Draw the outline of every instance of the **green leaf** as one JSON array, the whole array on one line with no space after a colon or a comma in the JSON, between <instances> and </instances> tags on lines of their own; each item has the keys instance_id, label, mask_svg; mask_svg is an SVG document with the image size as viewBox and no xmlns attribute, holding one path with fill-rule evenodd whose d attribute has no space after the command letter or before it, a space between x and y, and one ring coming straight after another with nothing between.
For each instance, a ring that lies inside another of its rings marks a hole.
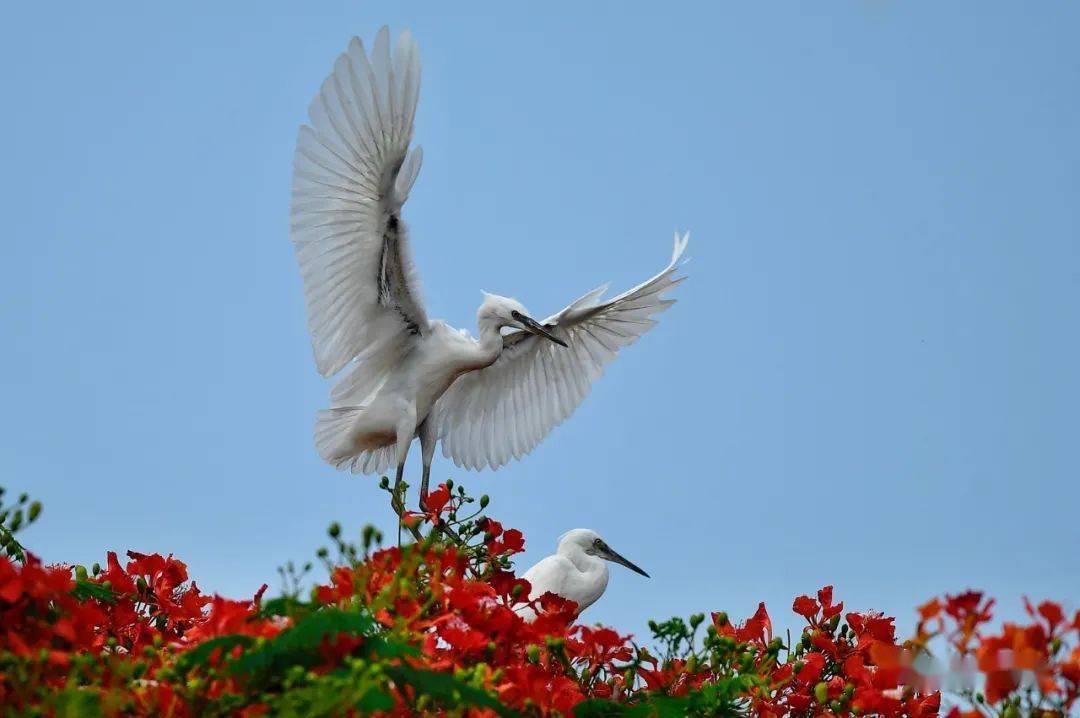
<instances>
[{"instance_id":1,"label":"green leaf","mask_svg":"<svg viewBox=\"0 0 1080 718\"><path fill-rule=\"evenodd\" d=\"M100 601L111 604L116 602L116 593L109 589L104 587L98 583L94 583L84 579L79 579L70 594L81 601L85 601L91 598Z\"/></svg>"},{"instance_id":2,"label":"green leaf","mask_svg":"<svg viewBox=\"0 0 1080 718\"><path fill-rule=\"evenodd\" d=\"M355 708L363 714L369 714L378 711L389 711L394 708L395 703L392 697L388 694L376 688L372 688L367 691L360 700L356 703Z\"/></svg>"},{"instance_id":3,"label":"green leaf","mask_svg":"<svg viewBox=\"0 0 1080 718\"><path fill-rule=\"evenodd\" d=\"M291 597L284 596L264 601L257 615L260 618L275 617L279 616L284 617L292 617L308 608L308 604Z\"/></svg>"},{"instance_id":4,"label":"green leaf","mask_svg":"<svg viewBox=\"0 0 1080 718\"><path fill-rule=\"evenodd\" d=\"M491 709L501 716L512 718L520 715L504 705L487 692L472 686L446 673L416 669L403 665L385 666L386 673L398 681L412 685L419 693L428 695L437 701L442 701L451 705L459 703L467 706Z\"/></svg>"},{"instance_id":5,"label":"green leaf","mask_svg":"<svg viewBox=\"0 0 1080 718\"><path fill-rule=\"evenodd\" d=\"M254 639L250 636L238 634L232 634L207 640L181 655L177 662L176 669L182 673L186 673L194 668L204 666L214 651L221 649L223 656L237 646L248 647L254 643Z\"/></svg>"},{"instance_id":6,"label":"green leaf","mask_svg":"<svg viewBox=\"0 0 1080 718\"><path fill-rule=\"evenodd\" d=\"M630 707L600 699L590 699L577 704L574 708L574 714L575 718L614 718L627 715Z\"/></svg>"},{"instance_id":7,"label":"green leaf","mask_svg":"<svg viewBox=\"0 0 1080 718\"><path fill-rule=\"evenodd\" d=\"M691 699L682 697L676 698L664 696L650 696L643 702L629 706L599 699L593 699L582 702L575 706L574 713L575 718L682 718L687 715L691 714Z\"/></svg>"},{"instance_id":8,"label":"green leaf","mask_svg":"<svg viewBox=\"0 0 1080 718\"><path fill-rule=\"evenodd\" d=\"M301 618L292 626L253 650L247 651L230 664L230 671L234 674L245 674L257 677L273 676L292 665L312 666L318 659L317 651L324 640L343 634L355 636L366 636L376 627L375 621L369 614L332 608L325 608Z\"/></svg>"},{"instance_id":9,"label":"green leaf","mask_svg":"<svg viewBox=\"0 0 1080 718\"><path fill-rule=\"evenodd\" d=\"M53 705L57 718L101 718L103 714L100 703L100 697L97 693L80 689L68 689L60 692L55 696Z\"/></svg>"}]
</instances>

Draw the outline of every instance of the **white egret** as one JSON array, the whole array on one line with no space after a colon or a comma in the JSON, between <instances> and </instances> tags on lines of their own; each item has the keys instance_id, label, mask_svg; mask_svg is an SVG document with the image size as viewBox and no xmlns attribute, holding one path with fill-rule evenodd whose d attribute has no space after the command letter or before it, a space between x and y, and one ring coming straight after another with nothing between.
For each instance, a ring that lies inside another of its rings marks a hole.
<instances>
[{"instance_id":1,"label":"white egret","mask_svg":"<svg viewBox=\"0 0 1080 718\"><path fill-rule=\"evenodd\" d=\"M649 577L646 572L610 548L597 533L589 529L573 529L561 537L555 554L543 559L529 569L523 576L531 585L529 599L536 599L546 593L550 592L577 603L579 613L594 603L605 591L609 578L607 562L620 563L638 574ZM534 617L533 610L524 606L520 613L528 618Z\"/></svg>"},{"instance_id":2,"label":"white egret","mask_svg":"<svg viewBox=\"0 0 1080 718\"><path fill-rule=\"evenodd\" d=\"M423 462L421 502L426 498L431 461L437 441L454 464L471 469L497 468L528 453L579 405L606 364L655 324L651 317L674 303L662 294L680 281L672 275L689 237L676 235L672 260L660 274L611 299L601 300L605 287L593 290L542 322L535 321L517 300L486 293L478 313L479 340L427 316L419 295L401 211L421 167L421 148L409 148L421 79L417 44L406 30L391 51L388 29L379 30L369 56L358 38L353 38L309 107L309 124L300 128L295 151L290 233L304 282L308 323L318 371L328 377L346 369L331 391L331 408L318 413L314 438L319 455L335 467L365 474L380 473L395 464L400 484L407 453L414 438L420 438Z\"/></svg>"}]
</instances>

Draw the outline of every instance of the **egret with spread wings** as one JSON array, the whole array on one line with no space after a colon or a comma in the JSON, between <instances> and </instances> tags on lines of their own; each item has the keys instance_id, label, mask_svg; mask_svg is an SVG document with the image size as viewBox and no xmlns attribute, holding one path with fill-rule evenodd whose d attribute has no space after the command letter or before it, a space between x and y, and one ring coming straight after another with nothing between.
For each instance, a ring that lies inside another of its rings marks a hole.
<instances>
[{"instance_id":1,"label":"egret with spread wings","mask_svg":"<svg viewBox=\"0 0 1080 718\"><path fill-rule=\"evenodd\" d=\"M380 29L369 55L354 37L309 107L309 124L301 127L295 153L290 232L303 279L309 328L318 370L324 376L342 375L331 391L331 407L317 414L315 445L322 458L337 468L365 474L380 473L395 465L399 484L408 451L415 437L420 439L423 462L421 502L426 499L431 462L437 442L458 467L495 469L527 454L580 404L607 363L656 323L651 317L674 303L662 295L681 280L673 275L689 237L676 235L672 261L658 275L611 299L600 299L606 287L595 289L540 323L515 299L486 293L478 314L478 338L427 317L418 290L401 210L419 173L422 149L410 145L420 82L420 66L416 42L406 30L392 48L387 28Z\"/></svg>"}]
</instances>

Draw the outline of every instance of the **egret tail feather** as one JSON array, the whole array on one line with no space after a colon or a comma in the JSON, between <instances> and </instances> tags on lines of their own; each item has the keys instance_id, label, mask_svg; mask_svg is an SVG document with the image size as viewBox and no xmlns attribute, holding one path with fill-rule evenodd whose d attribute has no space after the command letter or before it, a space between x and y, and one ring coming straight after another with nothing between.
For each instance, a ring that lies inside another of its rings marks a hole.
<instances>
[{"instance_id":1,"label":"egret tail feather","mask_svg":"<svg viewBox=\"0 0 1080 718\"><path fill-rule=\"evenodd\" d=\"M362 474L374 474L383 472L391 465L395 450L392 438L383 446L361 447L356 442L355 427L366 407L362 406L346 406L323 410L317 412L314 434L316 450L324 461L336 468Z\"/></svg>"}]
</instances>

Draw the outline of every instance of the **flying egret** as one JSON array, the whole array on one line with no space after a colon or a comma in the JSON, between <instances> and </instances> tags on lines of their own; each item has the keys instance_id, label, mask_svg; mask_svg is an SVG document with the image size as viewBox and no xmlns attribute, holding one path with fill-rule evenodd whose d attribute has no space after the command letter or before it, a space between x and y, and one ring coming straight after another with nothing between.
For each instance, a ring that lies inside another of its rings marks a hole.
<instances>
[{"instance_id":1,"label":"flying egret","mask_svg":"<svg viewBox=\"0 0 1080 718\"><path fill-rule=\"evenodd\" d=\"M618 563L645 577L650 577L646 572L610 548L597 533L589 529L573 529L561 537L555 554L543 559L529 569L523 576L531 585L529 599L536 599L549 591L577 604L579 613L594 603L604 592L609 581L608 561ZM520 614L530 619L534 617L534 611L524 606Z\"/></svg>"},{"instance_id":2,"label":"flying egret","mask_svg":"<svg viewBox=\"0 0 1080 718\"><path fill-rule=\"evenodd\" d=\"M662 294L683 279L672 276L689 238L676 234L672 260L660 274L609 300L600 299L607 286L593 290L540 323L517 300L486 293L477 315L479 339L426 316L419 294L401 210L416 179L423 158L420 147L409 149L420 81L419 49L407 30L391 52L388 29L379 30L369 56L358 38L353 38L309 107L309 124L300 128L295 152L291 212L291 235L304 284L308 325L318 370L326 378L345 370L331 391L331 408L318 413L314 440L320 457L337 468L365 474L381 473L394 464L400 484L407 453L414 438L420 438L423 462L421 504L426 500L431 461L437 441L457 466L472 469L497 468L528 453L578 406L607 363L656 323L650 318L675 302Z\"/></svg>"}]
</instances>

